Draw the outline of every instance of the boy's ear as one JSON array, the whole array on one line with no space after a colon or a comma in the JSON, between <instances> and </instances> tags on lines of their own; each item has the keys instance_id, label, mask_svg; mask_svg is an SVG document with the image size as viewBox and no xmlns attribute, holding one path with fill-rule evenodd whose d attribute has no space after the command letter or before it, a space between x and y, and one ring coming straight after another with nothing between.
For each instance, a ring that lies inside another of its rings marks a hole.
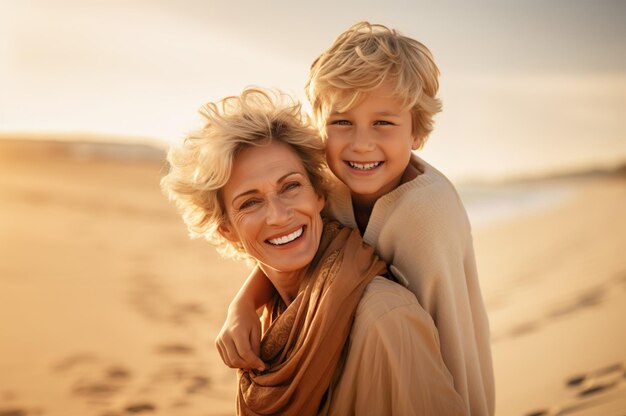
<instances>
[{"instance_id":1,"label":"boy's ear","mask_svg":"<svg viewBox=\"0 0 626 416\"><path fill-rule=\"evenodd\" d=\"M421 140L417 139L414 134L412 137L413 138L412 149L413 150L418 150L420 146L421 142Z\"/></svg>"},{"instance_id":2,"label":"boy's ear","mask_svg":"<svg viewBox=\"0 0 626 416\"><path fill-rule=\"evenodd\" d=\"M221 236L233 243L235 243L239 242L239 239L236 232L234 230L232 226L228 220L223 220L220 224L217 229Z\"/></svg>"}]
</instances>

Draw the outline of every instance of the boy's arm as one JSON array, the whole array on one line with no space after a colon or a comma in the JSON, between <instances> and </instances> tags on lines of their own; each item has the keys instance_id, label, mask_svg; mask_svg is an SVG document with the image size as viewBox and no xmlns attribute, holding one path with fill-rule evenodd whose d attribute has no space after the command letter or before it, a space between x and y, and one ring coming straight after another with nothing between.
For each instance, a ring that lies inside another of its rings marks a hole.
<instances>
[{"instance_id":1,"label":"boy's arm","mask_svg":"<svg viewBox=\"0 0 626 416\"><path fill-rule=\"evenodd\" d=\"M263 370L265 366L259 355L261 332L261 325L257 310L270 300L274 292L274 287L260 269L256 266L229 306L227 317L215 341L216 346L224 363L231 368L238 368Z\"/></svg>"},{"instance_id":2,"label":"boy's arm","mask_svg":"<svg viewBox=\"0 0 626 416\"><path fill-rule=\"evenodd\" d=\"M386 217L386 240L379 245L386 247L395 267L409 283L409 290L416 294L421 305L434 319L440 338L442 356L455 381L455 386L474 414L494 414L494 384L488 320L480 288L474 255L470 223L461 201L452 185L445 180L406 194L402 202L395 205L394 214Z\"/></svg>"}]
</instances>

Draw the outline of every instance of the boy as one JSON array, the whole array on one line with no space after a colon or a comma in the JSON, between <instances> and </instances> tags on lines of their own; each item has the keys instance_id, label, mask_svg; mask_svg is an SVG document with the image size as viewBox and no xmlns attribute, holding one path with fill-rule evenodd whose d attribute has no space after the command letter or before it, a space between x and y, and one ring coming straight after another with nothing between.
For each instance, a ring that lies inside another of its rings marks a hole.
<instances>
[{"instance_id":1,"label":"boy","mask_svg":"<svg viewBox=\"0 0 626 416\"><path fill-rule=\"evenodd\" d=\"M442 174L412 153L421 147L432 129L432 117L442 108L436 96L438 88L438 70L428 49L420 43L385 27L362 22L351 27L337 38L331 47L312 64L306 90L316 120L325 138L328 165L340 182L329 199L328 212L347 226L358 227L364 238L389 265L396 278L416 295L422 307L430 313L438 330L443 359L454 379L455 388L464 401L470 414L489 415L494 413L494 387L487 318L478 282L469 221L455 189ZM271 287L259 273L253 273L229 308L229 316L216 342L224 361L231 366L253 366L259 368L263 365L253 352L258 350L259 331L255 322L254 308L270 296Z\"/></svg>"}]
</instances>

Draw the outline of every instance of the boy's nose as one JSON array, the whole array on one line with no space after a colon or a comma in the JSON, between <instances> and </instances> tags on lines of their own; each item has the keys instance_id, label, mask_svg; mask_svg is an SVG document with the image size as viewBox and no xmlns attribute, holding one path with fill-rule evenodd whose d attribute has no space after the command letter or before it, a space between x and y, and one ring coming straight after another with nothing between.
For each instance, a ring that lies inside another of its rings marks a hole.
<instances>
[{"instance_id":1,"label":"boy's nose","mask_svg":"<svg viewBox=\"0 0 626 416\"><path fill-rule=\"evenodd\" d=\"M356 129L356 130L352 139L351 146L352 150L356 152L365 152L373 150L374 144L370 132L365 129Z\"/></svg>"},{"instance_id":2,"label":"boy's nose","mask_svg":"<svg viewBox=\"0 0 626 416\"><path fill-rule=\"evenodd\" d=\"M267 214L266 221L268 225L281 225L287 223L291 218L293 211L291 207L282 200L279 196L274 194L269 196L267 202Z\"/></svg>"}]
</instances>

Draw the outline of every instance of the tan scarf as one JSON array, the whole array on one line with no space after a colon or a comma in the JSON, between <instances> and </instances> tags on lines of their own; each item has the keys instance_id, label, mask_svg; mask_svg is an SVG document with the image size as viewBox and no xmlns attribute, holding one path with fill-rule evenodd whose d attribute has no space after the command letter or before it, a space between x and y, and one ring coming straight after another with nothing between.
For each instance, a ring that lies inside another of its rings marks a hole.
<instances>
[{"instance_id":1,"label":"tan scarf","mask_svg":"<svg viewBox=\"0 0 626 416\"><path fill-rule=\"evenodd\" d=\"M317 413L335 371L341 364L342 351L348 338L356 309L366 287L375 276L385 274L387 265L374 254L373 249L363 243L358 231L344 228L336 222L326 222L317 255L306 271L298 295L286 309L278 294L275 301L267 307L270 313L271 324L265 333L261 342L261 358L269 368L265 371L239 370L238 415L313 415Z\"/></svg>"}]
</instances>

